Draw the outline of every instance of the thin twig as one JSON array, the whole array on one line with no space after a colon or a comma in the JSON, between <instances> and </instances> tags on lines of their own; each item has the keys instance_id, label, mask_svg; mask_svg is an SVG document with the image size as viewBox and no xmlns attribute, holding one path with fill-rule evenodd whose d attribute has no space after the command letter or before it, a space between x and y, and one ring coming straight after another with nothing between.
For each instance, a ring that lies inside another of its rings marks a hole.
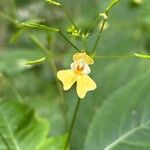
<instances>
[{"instance_id":1,"label":"thin twig","mask_svg":"<svg viewBox=\"0 0 150 150\"><path fill-rule=\"evenodd\" d=\"M6 81L6 82L12 90L12 91L16 97L17 99L20 103L24 103L24 100L22 96L21 95L18 90L11 81L10 78L9 80L7 76L4 76L4 77Z\"/></svg>"},{"instance_id":2,"label":"thin twig","mask_svg":"<svg viewBox=\"0 0 150 150\"><path fill-rule=\"evenodd\" d=\"M100 59L103 58L134 58L135 57L134 54L127 54L125 55L109 55L111 56L107 55L97 55L93 58L97 59L100 58Z\"/></svg>"},{"instance_id":3,"label":"thin twig","mask_svg":"<svg viewBox=\"0 0 150 150\"><path fill-rule=\"evenodd\" d=\"M58 30L60 31L58 32L68 43L78 51L80 52L80 49L69 40L62 32L63 31Z\"/></svg>"},{"instance_id":4,"label":"thin twig","mask_svg":"<svg viewBox=\"0 0 150 150\"><path fill-rule=\"evenodd\" d=\"M91 32L98 21L100 17L99 14L94 21L94 22L91 26L87 32L88 33L90 33Z\"/></svg>"},{"instance_id":5,"label":"thin twig","mask_svg":"<svg viewBox=\"0 0 150 150\"><path fill-rule=\"evenodd\" d=\"M77 29L77 27L71 16L63 5L59 6L61 7L70 21L75 28Z\"/></svg>"},{"instance_id":6,"label":"thin twig","mask_svg":"<svg viewBox=\"0 0 150 150\"><path fill-rule=\"evenodd\" d=\"M112 7L120 1L121 0L116 0L112 2L106 9L103 15L106 15L104 16L103 17L103 21L99 32L94 45L93 50L93 54L97 53L96 52L96 49L98 45L99 39L100 41L101 33L102 33L106 22L108 17L108 14Z\"/></svg>"},{"instance_id":7,"label":"thin twig","mask_svg":"<svg viewBox=\"0 0 150 150\"><path fill-rule=\"evenodd\" d=\"M101 34L104 28L106 21L106 19L104 19L102 23L102 25L98 35L96 39L96 41L93 48L93 54L97 53L96 52L96 49L101 36Z\"/></svg>"},{"instance_id":8,"label":"thin twig","mask_svg":"<svg viewBox=\"0 0 150 150\"><path fill-rule=\"evenodd\" d=\"M29 36L32 41L43 51L46 55L50 55L50 53L48 49L33 35L34 34L28 33Z\"/></svg>"},{"instance_id":9,"label":"thin twig","mask_svg":"<svg viewBox=\"0 0 150 150\"><path fill-rule=\"evenodd\" d=\"M18 21L15 19L14 19L11 17L7 15L2 12L0 12L0 17L1 17L8 21L9 22L15 24L13 25L17 25Z\"/></svg>"}]
</instances>

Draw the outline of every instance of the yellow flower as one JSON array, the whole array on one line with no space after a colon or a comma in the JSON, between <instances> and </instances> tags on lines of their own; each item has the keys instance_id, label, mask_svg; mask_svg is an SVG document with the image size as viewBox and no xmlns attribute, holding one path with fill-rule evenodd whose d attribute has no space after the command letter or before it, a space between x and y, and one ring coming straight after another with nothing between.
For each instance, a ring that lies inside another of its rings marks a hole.
<instances>
[{"instance_id":1,"label":"yellow flower","mask_svg":"<svg viewBox=\"0 0 150 150\"><path fill-rule=\"evenodd\" d=\"M65 91L70 89L75 82L77 82L77 86L76 87L77 93L80 98L84 98L87 92L96 89L96 84L88 75L91 71L90 67L87 65L95 63L94 62L94 60L89 56L85 53L76 53L73 57L73 63L71 63L71 69L58 71L57 74L58 79L63 83L63 88Z\"/></svg>"},{"instance_id":2,"label":"yellow flower","mask_svg":"<svg viewBox=\"0 0 150 150\"><path fill-rule=\"evenodd\" d=\"M92 58L84 52L85 53L77 53L73 55L73 61L83 61L88 64L91 65L89 64L94 64L94 62L93 58Z\"/></svg>"}]
</instances>

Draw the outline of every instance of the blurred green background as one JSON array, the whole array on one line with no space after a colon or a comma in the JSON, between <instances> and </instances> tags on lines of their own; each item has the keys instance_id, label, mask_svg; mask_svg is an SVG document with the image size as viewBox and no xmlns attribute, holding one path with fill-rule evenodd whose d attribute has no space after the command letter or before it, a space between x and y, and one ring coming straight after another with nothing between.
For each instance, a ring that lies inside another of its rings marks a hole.
<instances>
[{"instance_id":1,"label":"blurred green background","mask_svg":"<svg viewBox=\"0 0 150 150\"><path fill-rule=\"evenodd\" d=\"M13 20L18 20L22 22L30 20L39 20L44 24L61 29L66 32L67 28L71 24L62 10L52 5L51 6L43 0L0 0L0 102L11 101L22 101L36 111L40 117L45 118L49 121L49 125L51 129L49 135L54 137L65 134L68 130L77 99L77 97L74 86L70 91L64 92L64 100L63 109L59 102L60 96L59 91L52 67L46 62L38 65L30 66L24 64L29 60L35 60L44 57L44 53L32 41L28 35L28 31L34 35L56 55L53 59L58 70L64 68L69 68L72 60L72 55L75 51L59 34L33 29L20 31L13 23L8 21L2 14L9 16ZM106 122L105 127L109 124L106 120L106 118L113 124L115 115L109 118L107 112L111 112L111 108L107 110L107 103L112 105L112 112L118 110L117 114L121 114L121 108L130 106L132 100L136 101L138 97L141 104L141 113L145 110L150 114L149 108L142 104L150 104L150 96L149 92L150 86L149 72L150 64L149 60L131 57L122 57L114 58L109 57L95 59L95 63L92 67L92 71L90 75L96 82L98 87L94 92L89 92L86 97L82 102L71 141L71 149L75 150L86 149L92 150L105 149L98 145L107 145L110 137L116 135L115 130L108 131L103 133L105 141L101 140L101 136L96 132L106 131L99 125L103 122ZM97 51L97 55L128 55L136 53L150 54L150 0L122 0L111 10L108 21L108 28L102 34ZM97 15L105 10L111 0L78 0L74 1L68 0L61 1L64 5L78 26L85 31L91 26ZM98 26L100 22L98 22L95 28L90 35L87 41L87 51L91 50L99 30ZM114 150L134 149L139 150L148 150L150 147L130 147L128 144L128 148L123 146L122 148L116 147ZM74 39L65 33L75 43L82 48L81 44L78 39ZM98 113L104 113L96 123L95 119ZM126 125L140 119L138 118L123 123ZM117 126L121 126L121 122L117 122ZM61 111L65 110L65 115ZM117 117L120 119L124 115ZM148 137L147 141L150 141L150 137ZM130 103L124 104L125 101ZM127 113L124 110L123 114ZM101 107L103 107L101 112Z\"/></svg>"}]
</instances>

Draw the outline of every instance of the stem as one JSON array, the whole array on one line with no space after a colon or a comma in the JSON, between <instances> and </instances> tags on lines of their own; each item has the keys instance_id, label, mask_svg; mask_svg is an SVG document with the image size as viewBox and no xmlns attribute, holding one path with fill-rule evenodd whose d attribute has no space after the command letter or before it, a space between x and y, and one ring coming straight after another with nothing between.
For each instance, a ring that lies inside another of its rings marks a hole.
<instances>
[{"instance_id":1,"label":"stem","mask_svg":"<svg viewBox=\"0 0 150 150\"><path fill-rule=\"evenodd\" d=\"M48 58L48 62L50 66L52 69L55 79L55 80L57 84L59 93L61 98L59 102L59 106L61 110L64 115L64 119L66 124L67 124L67 120L64 103L64 97L62 88L57 78L57 69L55 64L51 56L52 55L50 51L34 36L35 35L29 34L29 36L34 43L46 54Z\"/></svg>"},{"instance_id":2,"label":"stem","mask_svg":"<svg viewBox=\"0 0 150 150\"><path fill-rule=\"evenodd\" d=\"M66 9L62 4L61 7L64 11L66 15L74 27L77 29L77 27L72 18Z\"/></svg>"},{"instance_id":3,"label":"stem","mask_svg":"<svg viewBox=\"0 0 150 150\"><path fill-rule=\"evenodd\" d=\"M103 32L104 26L105 24L107 19L104 19L102 23L102 25L96 40L95 44L93 48L93 54L97 53L96 52L96 49L101 36L102 30Z\"/></svg>"},{"instance_id":4,"label":"stem","mask_svg":"<svg viewBox=\"0 0 150 150\"><path fill-rule=\"evenodd\" d=\"M65 107L64 102L64 96L62 87L60 83L57 78L57 69L55 64L52 58L49 62L50 67L51 66L55 79L55 80L57 84L58 90L60 95L60 99L59 104L61 109L64 116L64 119L67 126L67 121L68 123L67 119Z\"/></svg>"},{"instance_id":5,"label":"stem","mask_svg":"<svg viewBox=\"0 0 150 150\"><path fill-rule=\"evenodd\" d=\"M88 33L90 33L91 32L98 21L100 16L98 15L95 20L93 24L91 26L87 32Z\"/></svg>"},{"instance_id":6,"label":"stem","mask_svg":"<svg viewBox=\"0 0 150 150\"><path fill-rule=\"evenodd\" d=\"M96 49L99 41L100 39L101 34L104 28L104 26L107 20L108 14L112 7L117 4L120 0L115 0L111 3L110 4L106 9L104 13L105 16L106 14L106 17L104 17L101 28L98 35L95 43L93 49L93 54L97 53L96 52Z\"/></svg>"},{"instance_id":7,"label":"stem","mask_svg":"<svg viewBox=\"0 0 150 150\"><path fill-rule=\"evenodd\" d=\"M17 10L15 2L15 0L10 0L12 7L13 12L15 17L17 16Z\"/></svg>"},{"instance_id":8,"label":"stem","mask_svg":"<svg viewBox=\"0 0 150 150\"><path fill-rule=\"evenodd\" d=\"M82 41L83 45L83 49L85 49L86 51L87 47L87 42L84 38Z\"/></svg>"},{"instance_id":9,"label":"stem","mask_svg":"<svg viewBox=\"0 0 150 150\"><path fill-rule=\"evenodd\" d=\"M23 26L25 26L33 28L46 29L59 33L68 43L78 51L80 51L78 47L71 42L63 33L63 32L58 29L53 28L42 25L35 24L31 23L33 24L23 23ZM36 41L35 37L30 34L29 33L30 38L31 38L35 41ZM47 53L44 47L41 48Z\"/></svg>"},{"instance_id":10,"label":"stem","mask_svg":"<svg viewBox=\"0 0 150 150\"><path fill-rule=\"evenodd\" d=\"M79 48L72 43L59 29L59 32L58 32L68 43L78 51L80 52Z\"/></svg>"},{"instance_id":11,"label":"stem","mask_svg":"<svg viewBox=\"0 0 150 150\"><path fill-rule=\"evenodd\" d=\"M19 92L10 79L9 80L7 76L4 76L5 79L7 83L12 90L12 91L17 99L20 103L24 103L24 99L23 98Z\"/></svg>"},{"instance_id":12,"label":"stem","mask_svg":"<svg viewBox=\"0 0 150 150\"><path fill-rule=\"evenodd\" d=\"M1 17L8 21L9 22L15 24L16 26L18 21L15 19L14 19L11 17L7 15L2 12L0 12L0 17Z\"/></svg>"},{"instance_id":13,"label":"stem","mask_svg":"<svg viewBox=\"0 0 150 150\"><path fill-rule=\"evenodd\" d=\"M57 78L57 68L53 59L51 57L50 63L48 64L50 64L54 74L55 78L58 88L61 99L60 103L61 101L61 104L60 104L63 110L65 118L65 122L67 123L67 118L65 114L66 114L65 111L64 107L65 108L63 105L64 105L64 98L63 89L60 83ZM55 41L51 40L51 44L50 49L53 50L53 42ZM52 38L53 40L53 35Z\"/></svg>"},{"instance_id":14,"label":"stem","mask_svg":"<svg viewBox=\"0 0 150 150\"><path fill-rule=\"evenodd\" d=\"M61 33L63 32L58 29L53 28L45 26L46 25L44 25L33 23L28 24L30 23L22 23L21 25L25 27L35 28L39 29L43 29L48 30L59 33L68 43L78 51L80 51L78 47L73 44L63 33ZM46 52L45 48L43 46L42 49ZM32 39L34 39L35 42L36 40L29 34Z\"/></svg>"},{"instance_id":15,"label":"stem","mask_svg":"<svg viewBox=\"0 0 150 150\"><path fill-rule=\"evenodd\" d=\"M68 123L65 106L64 100L64 96L63 89L57 77L57 68L55 63L53 59L51 58L49 61L49 63L51 67L54 74L55 80L57 84L58 89L60 96L60 104L59 102L60 106L60 107L62 111L64 117L65 125L66 129L67 127L67 123ZM51 44L50 49L53 50L53 42L55 41L51 40ZM53 35L52 38L53 40ZM49 44L49 41L48 42Z\"/></svg>"},{"instance_id":16,"label":"stem","mask_svg":"<svg viewBox=\"0 0 150 150\"><path fill-rule=\"evenodd\" d=\"M64 150L67 150L71 137L75 123L77 115L79 108L81 100L79 97L78 99L75 110L73 116L71 124L69 131L69 134L66 141L65 145Z\"/></svg>"},{"instance_id":17,"label":"stem","mask_svg":"<svg viewBox=\"0 0 150 150\"><path fill-rule=\"evenodd\" d=\"M56 73L57 75L57 69L55 64L53 60L51 58L50 63L50 64L52 68L55 78L55 79L57 83L60 94L60 95L62 99L61 104L64 102L64 98L63 91L59 82L57 79Z\"/></svg>"},{"instance_id":18,"label":"stem","mask_svg":"<svg viewBox=\"0 0 150 150\"><path fill-rule=\"evenodd\" d=\"M126 58L135 57L134 54L128 54L126 55L111 55L109 56L105 55L107 56L102 55L98 56L95 56L96 60L98 58L124 58L122 57Z\"/></svg>"},{"instance_id":19,"label":"stem","mask_svg":"<svg viewBox=\"0 0 150 150\"><path fill-rule=\"evenodd\" d=\"M38 40L35 36L29 33L28 34L30 38L42 51L48 56L50 55L50 53L48 49Z\"/></svg>"}]
</instances>

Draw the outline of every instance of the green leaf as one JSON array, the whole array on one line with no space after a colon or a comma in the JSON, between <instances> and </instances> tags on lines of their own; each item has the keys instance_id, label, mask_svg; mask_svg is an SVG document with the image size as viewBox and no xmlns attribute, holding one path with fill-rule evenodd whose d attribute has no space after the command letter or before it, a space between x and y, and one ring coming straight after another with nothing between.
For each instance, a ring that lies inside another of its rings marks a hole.
<instances>
[{"instance_id":1,"label":"green leaf","mask_svg":"<svg viewBox=\"0 0 150 150\"><path fill-rule=\"evenodd\" d=\"M38 149L39 150L64 150L65 144L67 137L65 134L64 136L62 136L50 138L43 143Z\"/></svg>"},{"instance_id":2,"label":"green leaf","mask_svg":"<svg viewBox=\"0 0 150 150\"><path fill-rule=\"evenodd\" d=\"M36 150L37 147L45 140L47 135L48 135L48 125L47 121L40 118L37 115L32 109L25 105L14 101L7 101L0 104L0 134L1 138L0 139L0 149L15 150Z\"/></svg>"},{"instance_id":3,"label":"green leaf","mask_svg":"<svg viewBox=\"0 0 150 150\"><path fill-rule=\"evenodd\" d=\"M17 50L12 49L8 49L6 50L2 53L0 55L0 72L3 73L12 74L10 75L15 74L17 74L15 73L21 72L28 69L32 67L33 66L29 66L25 65L28 60L33 60L44 56L42 51L36 50L31 50L21 49Z\"/></svg>"},{"instance_id":4,"label":"green leaf","mask_svg":"<svg viewBox=\"0 0 150 150\"><path fill-rule=\"evenodd\" d=\"M150 113L149 109L150 103L150 95L149 88L150 82L149 75L150 77L150 72L141 74L141 76L130 82L118 90L107 99L102 106L95 115L90 125L87 136L84 149L89 150L93 149L94 150L146 150L150 149Z\"/></svg>"},{"instance_id":5,"label":"green leaf","mask_svg":"<svg viewBox=\"0 0 150 150\"><path fill-rule=\"evenodd\" d=\"M54 137L49 137L47 138L49 131L48 126L48 122L44 119L39 118L35 112L28 106L24 104L21 104L15 101L7 101L0 104L0 150L6 149L9 150L26 150L30 149L35 150L63 150L66 141L67 135L60 136Z\"/></svg>"}]
</instances>

